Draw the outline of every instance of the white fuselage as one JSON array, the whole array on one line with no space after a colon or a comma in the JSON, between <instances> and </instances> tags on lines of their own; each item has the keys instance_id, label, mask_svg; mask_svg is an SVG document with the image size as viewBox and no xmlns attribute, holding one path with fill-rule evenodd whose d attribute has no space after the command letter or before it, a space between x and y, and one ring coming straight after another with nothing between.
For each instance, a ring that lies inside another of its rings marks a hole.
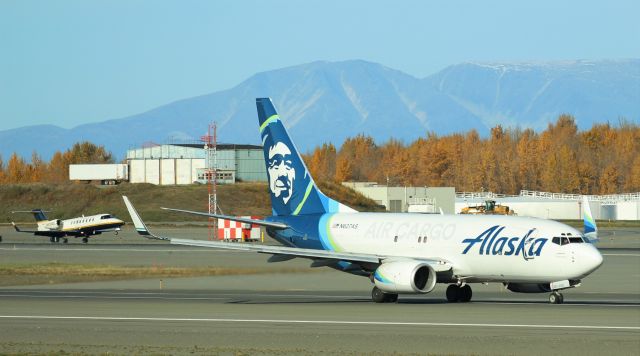
<instances>
[{"instance_id":1,"label":"white fuselage","mask_svg":"<svg viewBox=\"0 0 640 356\"><path fill-rule=\"evenodd\" d=\"M569 226L555 221L521 217L490 216L404 214L358 213L339 213L330 215L324 225L326 233L321 232L323 244L336 251L373 254L406 258L440 259L452 263L454 277L471 282L550 282L564 280L579 280L597 269L602 262L602 256L592 244L577 242L582 241L580 232ZM569 241L569 236L574 242L561 245L562 241Z\"/></svg>"},{"instance_id":2,"label":"white fuselage","mask_svg":"<svg viewBox=\"0 0 640 356\"><path fill-rule=\"evenodd\" d=\"M108 214L97 214L99 215L86 216L62 220L51 220L38 222L38 231L72 231L85 230L87 231L92 230L99 231L109 229L119 230L119 226L124 225L123 221Z\"/></svg>"}]
</instances>

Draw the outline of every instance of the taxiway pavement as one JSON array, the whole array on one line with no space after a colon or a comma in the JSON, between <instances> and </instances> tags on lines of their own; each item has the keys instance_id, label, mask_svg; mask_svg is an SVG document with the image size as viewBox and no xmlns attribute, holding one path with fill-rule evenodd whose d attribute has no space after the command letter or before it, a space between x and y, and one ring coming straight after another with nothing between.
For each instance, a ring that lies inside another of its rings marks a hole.
<instances>
[{"instance_id":1,"label":"taxiway pavement","mask_svg":"<svg viewBox=\"0 0 640 356\"><path fill-rule=\"evenodd\" d=\"M397 304L374 304L370 300L371 283L365 278L348 275L325 268L309 269L309 273L290 273L164 279L161 285L158 279L6 287L0 288L0 349L8 353L36 353L49 352L129 354L133 353L178 354L328 354L395 353L406 354L575 354L586 355L617 354L639 355L640 351L640 251L635 245L640 235L632 229L619 230L603 249L604 264L578 288L566 291L564 305L548 305L546 294L514 294L497 284L473 285L474 297L470 304L446 304L443 285L425 296L401 296ZM126 234L121 242L55 245L6 240L0 245L0 258L3 263L27 263L55 261L120 265L210 266L279 268L283 266L306 267L309 261L296 260L275 264L265 264L267 256L244 252L233 252L172 246L162 243L143 243ZM201 234L207 229L181 228L180 235Z\"/></svg>"}]
</instances>

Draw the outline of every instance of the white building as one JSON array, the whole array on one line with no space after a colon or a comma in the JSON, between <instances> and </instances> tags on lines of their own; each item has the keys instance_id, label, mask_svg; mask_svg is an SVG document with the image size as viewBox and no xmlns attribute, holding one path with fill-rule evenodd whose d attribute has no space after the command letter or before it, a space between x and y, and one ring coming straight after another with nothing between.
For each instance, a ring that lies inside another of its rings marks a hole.
<instances>
[{"instance_id":1,"label":"white building","mask_svg":"<svg viewBox=\"0 0 640 356\"><path fill-rule=\"evenodd\" d=\"M396 212L440 213L440 208L446 214L454 214L455 190L453 187L391 187L384 185L380 185L375 182L343 182L342 184L355 190L379 204L385 206L387 211Z\"/></svg>"},{"instance_id":2,"label":"white building","mask_svg":"<svg viewBox=\"0 0 640 356\"><path fill-rule=\"evenodd\" d=\"M129 183L149 183L159 185L180 185L206 182L205 172L206 168L206 152L202 144L166 144L147 147L128 150L126 159L129 166ZM237 181L266 181L267 179L262 147L254 145L217 144L217 160L218 182L223 183L233 183Z\"/></svg>"},{"instance_id":3,"label":"white building","mask_svg":"<svg viewBox=\"0 0 640 356\"><path fill-rule=\"evenodd\" d=\"M464 207L480 205L486 200L495 200L497 204L506 205L519 216L527 216L547 219L566 220L582 220L583 208L582 195L530 191L522 190L520 195L514 196L501 195L488 192L478 192L472 193L466 192L456 193L455 212L459 213ZM630 194L604 195L596 195L588 196L589 203L594 219L619 220L640 220L640 193L632 193Z\"/></svg>"}]
</instances>

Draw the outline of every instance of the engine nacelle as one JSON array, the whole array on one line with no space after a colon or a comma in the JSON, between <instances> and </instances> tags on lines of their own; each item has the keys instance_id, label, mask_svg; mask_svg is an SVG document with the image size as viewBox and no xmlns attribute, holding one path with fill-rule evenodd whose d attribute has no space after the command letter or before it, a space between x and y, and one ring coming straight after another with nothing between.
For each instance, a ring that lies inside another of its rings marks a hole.
<instances>
[{"instance_id":1,"label":"engine nacelle","mask_svg":"<svg viewBox=\"0 0 640 356\"><path fill-rule=\"evenodd\" d=\"M384 292L393 293L428 293L434 289L436 282L436 274L433 268L425 263L409 260L383 262L376 270L373 277L376 287Z\"/></svg>"},{"instance_id":2,"label":"engine nacelle","mask_svg":"<svg viewBox=\"0 0 640 356\"><path fill-rule=\"evenodd\" d=\"M62 221L59 219L55 219L57 220L52 220L42 225L42 226L48 230L60 230L62 226Z\"/></svg>"},{"instance_id":3,"label":"engine nacelle","mask_svg":"<svg viewBox=\"0 0 640 356\"><path fill-rule=\"evenodd\" d=\"M551 291L550 285L547 283L508 283L506 286L507 289L513 292L522 293L545 293Z\"/></svg>"}]
</instances>

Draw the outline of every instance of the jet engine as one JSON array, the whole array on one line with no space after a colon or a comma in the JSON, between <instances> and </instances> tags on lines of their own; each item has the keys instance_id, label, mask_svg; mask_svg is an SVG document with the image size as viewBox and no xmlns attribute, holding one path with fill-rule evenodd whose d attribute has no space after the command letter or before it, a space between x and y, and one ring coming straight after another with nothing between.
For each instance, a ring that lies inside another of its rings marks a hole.
<instances>
[{"instance_id":1,"label":"jet engine","mask_svg":"<svg viewBox=\"0 0 640 356\"><path fill-rule=\"evenodd\" d=\"M508 283L506 286L507 289L513 292L522 293L545 293L551 291L550 285L547 283Z\"/></svg>"},{"instance_id":2,"label":"jet engine","mask_svg":"<svg viewBox=\"0 0 640 356\"><path fill-rule=\"evenodd\" d=\"M55 219L57 220L51 220L41 226L45 227L48 230L57 230L61 229L62 225L62 221L59 219Z\"/></svg>"},{"instance_id":3,"label":"jet engine","mask_svg":"<svg viewBox=\"0 0 640 356\"><path fill-rule=\"evenodd\" d=\"M388 293L428 293L434 289L436 282L436 274L433 268L429 265L422 262L410 260L400 260L396 261L383 262L376 270L373 276L373 280L377 288Z\"/></svg>"}]
</instances>

